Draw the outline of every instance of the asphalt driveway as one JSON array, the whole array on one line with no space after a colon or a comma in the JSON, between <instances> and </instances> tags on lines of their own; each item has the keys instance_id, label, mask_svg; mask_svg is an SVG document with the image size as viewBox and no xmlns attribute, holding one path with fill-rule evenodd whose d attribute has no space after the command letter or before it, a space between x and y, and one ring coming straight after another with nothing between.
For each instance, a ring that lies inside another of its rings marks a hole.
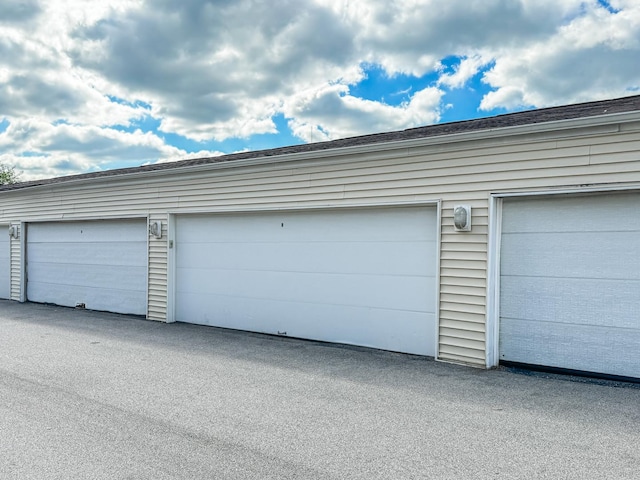
<instances>
[{"instance_id":1,"label":"asphalt driveway","mask_svg":"<svg viewBox=\"0 0 640 480\"><path fill-rule=\"evenodd\" d=\"M485 371L441 363L417 357L182 324L162 324L132 317L0 300L0 478L7 479L295 479L436 479L596 478L640 479L640 389L603 383L575 382L555 377L527 376L505 371Z\"/></svg>"}]
</instances>

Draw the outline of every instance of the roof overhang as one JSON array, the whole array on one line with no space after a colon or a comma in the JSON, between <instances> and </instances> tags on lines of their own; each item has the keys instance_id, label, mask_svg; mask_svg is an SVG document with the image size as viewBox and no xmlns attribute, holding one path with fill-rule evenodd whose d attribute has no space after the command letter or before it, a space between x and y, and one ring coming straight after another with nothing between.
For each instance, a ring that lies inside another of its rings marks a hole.
<instances>
[{"instance_id":1,"label":"roof overhang","mask_svg":"<svg viewBox=\"0 0 640 480\"><path fill-rule=\"evenodd\" d=\"M386 154L390 157L396 155L398 150L412 148L461 144L481 140L494 140L526 135L549 134L543 140L616 133L622 124L640 122L640 111L634 111L549 121L538 123L484 129L440 135L323 149L313 149L308 151L259 156L259 151L254 158L224 160L207 162L195 165L178 165L151 171L142 167L138 170L94 176L87 178L74 178L62 179L58 182L29 185L0 191L0 193L17 192L36 189L54 189L84 184L94 184L146 177L153 177L255 166L312 160L328 160L346 156L366 154L376 152L378 159Z\"/></svg>"}]
</instances>

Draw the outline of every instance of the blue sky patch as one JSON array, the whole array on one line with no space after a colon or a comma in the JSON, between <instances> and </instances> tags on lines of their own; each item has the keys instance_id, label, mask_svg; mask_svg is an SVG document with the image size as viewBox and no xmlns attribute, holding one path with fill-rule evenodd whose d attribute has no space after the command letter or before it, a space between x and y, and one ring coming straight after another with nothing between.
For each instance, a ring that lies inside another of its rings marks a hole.
<instances>
[{"instance_id":1,"label":"blue sky patch","mask_svg":"<svg viewBox=\"0 0 640 480\"><path fill-rule=\"evenodd\" d=\"M112 95L105 95L111 102L135 108L142 108L147 110L151 110L151 105L148 103L141 100L136 100L132 102L126 100Z\"/></svg>"},{"instance_id":2,"label":"blue sky patch","mask_svg":"<svg viewBox=\"0 0 640 480\"><path fill-rule=\"evenodd\" d=\"M380 65L367 64L361 66L365 74L365 78L357 84L349 86L349 92L352 96L368 100L380 102L393 106L397 106L409 101L412 95L416 92L435 84L439 76L439 72L431 72L421 77L416 77L412 75L402 74L396 74L390 77L387 73Z\"/></svg>"},{"instance_id":3,"label":"blue sky patch","mask_svg":"<svg viewBox=\"0 0 640 480\"><path fill-rule=\"evenodd\" d=\"M195 152L203 150L214 151L219 151L225 153L230 153L247 150L253 151L274 148L282 146L294 145L303 143L301 140L293 135L283 114L279 114L273 117L278 133L257 134L247 138L231 138L221 141L196 141L177 134L158 132L157 129L153 130L156 133L168 143L187 152Z\"/></svg>"},{"instance_id":4,"label":"blue sky patch","mask_svg":"<svg viewBox=\"0 0 640 480\"><path fill-rule=\"evenodd\" d=\"M352 96L374 101L382 102L388 105L397 106L410 101L415 92L431 87L437 86L438 79L445 74L453 74L464 58L459 56L449 56L442 59L440 70L430 72L420 77L403 74L389 76L380 65L364 65L363 69L367 77L357 84L350 86L350 92ZM440 123L466 120L476 118L480 116L490 116L505 112L507 110L480 111L479 107L483 97L493 89L488 84L482 81L484 74L493 67L493 62L481 68L462 88L451 88L444 86L439 86L444 92Z\"/></svg>"},{"instance_id":5,"label":"blue sky patch","mask_svg":"<svg viewBox=\"0 0 640 480\"><path fill-rule=\"evenodd\" d=\"M150 115L146 115L139 119L132 119L129 126L122 126L116 125L111 128L127 132L132 132L137 130L141 130L143 132L153 132L157 134L161 121Z\"/></svg>"},{"instance_id":6,"label":"blue sky patch","mask_svg":"<svg viewBox=\"0 0 640 480\"><path fill-rule=\"evenodd\" d=\"M50 155L49 153L38 151L39 152L33 151L23 151L25 152L21 152L16 156L29 158L30 157L49 157Z\"/></svg>"},{"instance_id":7,"label":"blue sky patch","mask_svg":"<svg viewBox=\"0 0 640 480\"><path fill-rule=\"evenodd\" d=\"M620 12L620 10L615 8L611 5L609 1L605 0L598 0L598 4L599 4L611 13L616 14Z\"/></svg>"}]
</instances>

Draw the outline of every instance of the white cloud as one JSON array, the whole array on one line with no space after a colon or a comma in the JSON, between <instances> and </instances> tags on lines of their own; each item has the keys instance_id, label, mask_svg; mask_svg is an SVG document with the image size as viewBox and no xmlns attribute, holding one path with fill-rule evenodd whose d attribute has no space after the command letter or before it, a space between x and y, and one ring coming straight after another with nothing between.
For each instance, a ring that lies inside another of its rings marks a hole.
<instances>
[{"instance_id":1,"label":"white cloud","mask_svg":"<svg viewBox=\"0 0 640 480\"><path fill-rule=\"evenodd\" d=\"M582 16L559 28L555 34L520 48L503 51L496 55L495 66L485 74L484 80L496 90L484 97L480 107L489 110L499 107L510 109L525 106L544 106L621 96L637 91L640 86L640 3L626 4L626 10L613 14L600 7L591 8ZM618 2L617 7L622 7L624 2Z\"/></svg>"},{"instance_id":2,"label":"white cloud","mask_svg":"<svg viewBox=\"0 0 640 480\"><path fill-rule=\"evenodd\" d=\"M490 59L484 58L481 55L477 54L470 57L464 57L455 68L453 73L441 75L438 81L439 85L451 88L461 88L474 76L479 72L481 68L489 63Z\"/></svg>"},{"instance_id":3,"label":"white cloud","mask_svg":"<svg viewBox=\"0 0 640 480\"><path fill-rule=\"evenodd\" d=\"M196 140L246 137L252 134L276 132L271 118L281 99L311 85L321 85L357 70L357 63L351 56L352 35L347 26L333 19L331 11L320 6L281 0L267 4L245 0L218 4L214 8L210 2L198 1L185 3L161 2L154 4L154 9L143 8L109 15L106 19L75 29L73 34L77 44L70 52L76 65L100 75L110 82L128 87L130 96L141 98L153 105L153 114L162 120L161 130L176 133Z\"/></svg>"},{"instance_id":4,"label":"white cloud","mask_svg":"<svg viewBox=\"0 0 640 480\"><path fill-rule=\"evenodd\" d=\"M19 120L11 123L4 132L0 133L0 163L12 165L22 172L24 180L104 169L125 166L133 166L160 161L174 161L191 156L187 152L166 144L162 139L151 133L138 131L126 132L108 128L62 124L55 125L35 120ZM219 152L201 151L206 156L216 156Z\"/></svg>"},{"instance_id":5,"label":"white cloud","mask_svg":"<svg viewBox=\"0 0 640 480\"><path fill-rule=\"evenodd\" d=\"M490 51L529 42L552 34L567 18L577 15L585 2L578 0L429 0L385 1L353 0L346 9L353 23L358 46L369 61L383 65L389 73L400 72L422 75L436 68L442 58L449 56L474 56L477 52Z\"/></svg>"},{"instance_id":6,"label":"white cloud","mask_svg":"<svg viewBox=\"0 0 640 480\"><path fill-rule=\"evenodd\" d=\"M191 159L199 159L216 157L224 155L226 153L218 151L202 150L191 152L186 152L182 150L176 150L176 151L156 161L143 163L143 165L147 165L155 163L165 163Z\"/></svg>"},{"instance_id":7,"label":"white cloud","mask_svg":"<svg viewBox=\"0 0 640 480\"><path fill-rule=\"evenodd\" d=\"M350 85L361 79L360 65L367 62L382 65L391 77L398 73L420 75L437 70L442 59L448 56L460 56L462 60L456 71L441 76L437 84L447 88L461 88L483 67L495 60L497 65L486 78L498 90L506 86L510 88L487 96L483 108L502 98L509 103L494 105L508 107L528 101L526 92L520 92L521 100L514 100L513 85L503 85L498 78L503 59L512 60L512 54L546 42L564 28L569 29L593 12L607 12L593 0L486 0L482 1L456 0L410 0L389 2L385 0L318 1L303 3L279 0L267 4L250 0L213 4L203 0L185 3L157 1L151 10L143 2L132 8L104 10L102 17L95 17L74 28L71 37L75 42L68 50L75 65L101 78L115 89L127 91L122 96L143 99L153 106L153 115L161 120L161 131L176 133L195 140L245 138L253 134L276 133L272 117L295 95L298 102L323 94L335 83ZM337 103L351 112L367 112L369 108L344 100ZM331 130L335 132L361 132L355 125L345 129L339 117ZM291 125L303 125L306 132L307 120L294 118ZM320 130L328 138L326 120ZM380 111L390 111L381 102ZM292 107L285 107L288 116Z\"/></svg>"},{"instance_id":8,"label":"white cloud","mask_svg":"<svg viewBox=\"0 0 640 480\"><path fill-rule=\"evenodd\" d=\"M8 25L23 24L30 22L41 13L40 6L37 0L4 0L0 4L0 24Z\"/></svg>"},{"instance_id":9,"label":"white cloud","mask_svg":"<svg viewBox=\"0 0 640 480\"><path fill-rule=\"evenodd\" d=\"M436 88L428 88L417 92L412 96L410 101L399 106L394 106L350 96L347 86L336 84L298 94L285 103L284 112L289 119L289 125L295 135L308 142L321 141L405 128L434 123L439 119L439 108L443 92Z\"/></svg>"},{"instance_id":10,"label":"white cloud","mask_svg":"<svg viewBox=\"0 0 640 480\"><path fill-rule=\"evenodd\" d=\"M14 22L10 25L0 24L0 111L5 116L16 119L23 118L37 118L50 121L65 120L71 123L98 125L128 125L132 119L140 118L145 114L144 110L114 103L107 98L107 92L100 92L80 70L73 67L64 51L55 46L60 43L60 38L69 32L59 30L64 23L50 11L43 11L29 18L29 23ZM22 15L26 2L18 2L17 11Z\"/></svg>"},{"instance_id":11,"label":"white cloud","mask_svg":"<svg viewBox=\"0 0 640 480\"><path fill-rule=\"evenodd\" d=\"M216 154L208 151L189 153L168 144L159 134L120 131L150 117L159 124L160 132L199 141L247 138L255 134L277 134L274 116L284 114L294 134L307 142L411 127L439 121L447 91L467 88L470 80L486 70L484 80L491 88L479 107L487 110L540 106L624 95L640 88L640 4L635 0L610 0L612 11L595 0L362 0L259 1L255 0L191 0L187 2L136 0L3 0L0 4L0 111L11 125L0 136L0 154L5 161L18 162L28 175L59 174L117 165L121 162L141 163ZM401 106L355 96L355 85L364 77L362 65L381 66L391 80L400 73L414 75L433 74L432 83L411 89L414 94ZM452 71L440 71L453 58L461 61Z\"/></svg>"}]
</instances>

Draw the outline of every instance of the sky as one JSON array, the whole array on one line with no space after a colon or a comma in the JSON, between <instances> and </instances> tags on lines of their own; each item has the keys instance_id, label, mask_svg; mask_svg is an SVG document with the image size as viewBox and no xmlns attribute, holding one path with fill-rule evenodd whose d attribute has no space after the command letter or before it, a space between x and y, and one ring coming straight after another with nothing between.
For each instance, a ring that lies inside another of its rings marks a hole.
<instances>
[{"instance_id":1,"label":"sky","mask_svg":"<svg viewBox=\"0 0 640 480\"><path fill-rule=\"evenodd\" d=\"M476 118L529 109L640 94L640 0L103 0L0 0L0 163L14 167L22 181L313 142Z\"/></svg>"}]
</instances>

